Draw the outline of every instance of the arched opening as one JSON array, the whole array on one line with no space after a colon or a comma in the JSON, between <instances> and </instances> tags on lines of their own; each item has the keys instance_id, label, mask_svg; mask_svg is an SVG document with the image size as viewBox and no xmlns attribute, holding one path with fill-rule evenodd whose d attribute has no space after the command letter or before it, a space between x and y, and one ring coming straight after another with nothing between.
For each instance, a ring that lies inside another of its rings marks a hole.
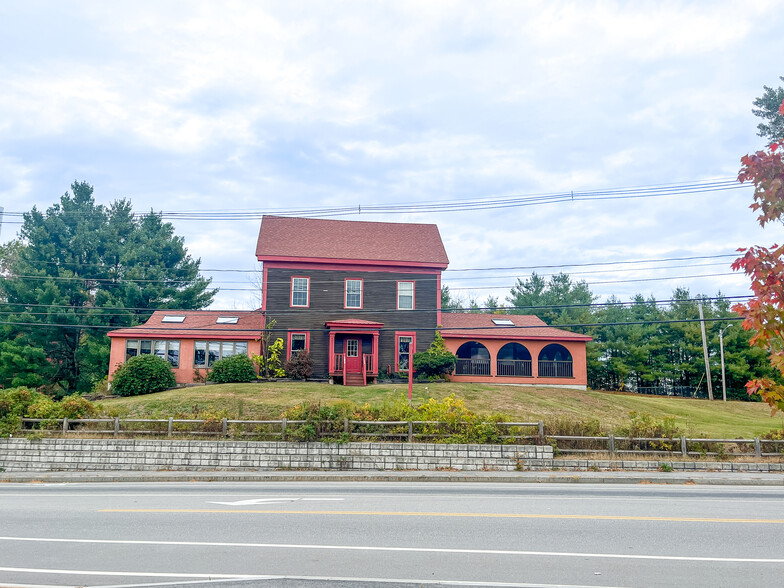
<instances>
[{"instance_id":1,"label":"arched opening","mask_svg":"<svg viewBox=\"0 0 784 588\"><path fill-rule=\"evenodd\" d=\"M538 360L538 373L539 377L573 377L573 366L572 357L568 350L563 346L559 344L549 344L541 350Z\"/></svg>"},{"instance_id":2,"label":"arched opening","mask_svg":"<svg viewBox=\"0 0 784 588\"><path fill-rule=\"evenodd\" d=\"M505 345L498 351L497 358L497 368L496 372L497 376L532 377L532 358L529 350L520 343L510 342Z\"/></svg>"},{"instance_id":3,"label":"arched opening","mask_svg":"<svg viewBox=\"0 0 784 588\"><path fill-rule=\"evenodd\" d=\"M456 355L458 357L455 369L455 375L490 375L490 354L487 348L482 344L475 341L463 343L458 349Z\"/></svg>"}]
</instances>

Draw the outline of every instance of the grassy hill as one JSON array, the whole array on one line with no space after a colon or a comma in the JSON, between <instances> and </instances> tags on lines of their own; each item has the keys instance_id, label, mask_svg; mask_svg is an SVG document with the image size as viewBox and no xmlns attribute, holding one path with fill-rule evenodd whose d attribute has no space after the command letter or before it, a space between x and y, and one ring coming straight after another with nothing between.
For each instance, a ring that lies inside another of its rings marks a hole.
<instances>
[{"instance_id":1,"label":"grassy hill","mask_svg":"<svg viewBox=\"0 0 784 588\"><path fill-rule=\"evenodd\" d=\"M466 406L476 412L486 414L502 413L515 420L552 422L557 419L586 420L596 418L607 432L630 422L629 412L635 411L657 418L671 416L686 434L726 438L751 437L784 427L784 417L781 412L771 418L769 408L763 403L710 401L705 400L646 396L627 393L478 384L439 383L414 385L414 403L421 403L431 396L437 399L453 394L465 400ZM286 408L309 402L329 403L339 400L350 400L360 404L384 404L407 394L407 385L382 384L365 387L330 386L322 383L273 382L267 383L213 385L177 389L139 397L109 399L102 401L103 411L113 416L130 417L164 417L208 411L225 411L230 418L257 419L278 419Z\"/></svg>"}]
</instances>

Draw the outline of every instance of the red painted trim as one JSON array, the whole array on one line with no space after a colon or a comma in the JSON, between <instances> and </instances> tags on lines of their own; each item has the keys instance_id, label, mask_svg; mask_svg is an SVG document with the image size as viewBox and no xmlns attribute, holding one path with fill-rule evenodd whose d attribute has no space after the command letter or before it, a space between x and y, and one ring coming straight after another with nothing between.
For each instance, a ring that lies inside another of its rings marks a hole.
<instances>
[{"instance_id":1,"label":"red painted trim","mask_svg":"<svg viewBox=\"0 0 784 588\"><path fill-rule=\"evenodd\" d=\"M291 356L292 344L292 335L305 335L305 350L310 351L310 332L293 331L289 331L287 338L287 355L286 359L290 360Z\"/></svg>"},{"instance_id":2,"label":"red painted trim","mask_svg":"<svg viewBox=\"0 0 784 588\"><path fill-rule=\"evenodd\" d=\"M303 271L308 270L360 271L375 272L388 272L433 275L437 275L441 268L424 269L411 266L380 266L357 264L350 264L344 265L333 263L282 262L264 261L264 265L273 268L295 269Z\"/></svg>"},{"instance_id":3,"label":"red painted trim","mask_svg":"<svg viewBox=\"0 0 784 588\"><path fill-rule=\"evenodd\" d=\"M335 369L335 353L334 349L335 337L335 332L329 332L328 363L328 372L330 375L334 373Z\"/></svg>"},{"instance_id":4,"label":"red painted trim","mask_svg":"<svg viewBox=\"0 0 784 588\"><path fill-rule=\"evenodd\" d=\"M290 308L310 308L310 276L291 276L290 289ZM293 302L293 294L294 296L293 283L294 279L307 279L307 305L294 305Z\"/></svg>"},{"instance_id":5,"label":"red painted trim","mask_svg":"<svg viewBox=\"0 0 784 588\"><path fill-rule=\"evenodd\" d=\"M469 339L478 341L481 339L496 339L516 341L523 341L527 340L536 341L563 341L584 342L593 341L592 337L583 336L575 337L530 336L526 335L489 335L469 332L449 331L440 330L443 338L450 338Z\"/></svg>"},{"instance_id":6,"label":"red painted trim","mask_svg":"<svg viewBox=\"0 0 784 588\"><path fill-rule=\"evenodd\" d=\"M396 310L416 310L416 305L415 301L416 297L416 282L412 280L401 280L397 281L396 304ZM400 297L400 289L399 287L401 283L412 283L412 308L401 309L399 305Z\"/></svg>"},{"instance_id":7,"label":"red painted trim","mask_svg":"<svg viewBox=\"0 0 784 588\"><path fill-rule=\"evenodd\" d=\"M366 323L346 322L328 322L325 323L327 328L334 329L338 332L342 332L343 329L354 329L378 330L383 327L383 323L370 322Z\"/></svg>"},{"instance_id":8,"label":"red painted trim","mask_svg":"<svg viewBox=\"0 0 784 588\"><path fill-rule=\"evenodd\" d=\"M406 374L409 370L400 370L400 367L398 363L399 355L399 341L400 337L411 337L412 339L409 349L409 365L410 367L413 361L413 356L416 351L416 331L409 332L405 331L395 331L395 342L394 359L397 373L405 372Z\"/></svg>"},{"instance_id":9,"label":"red painted trim","mask_svg":"<svg viewBox=\"0 0 784 588\"><path fill-rule=\"evenodd\" d=\"M344 278L344 309L351 309L358 310L363 309L364 295L364 280L361 278ZM359 307L347 307L347 298L348 294L347 287L347 281L360 281L360 303Z\"/></svg>"},{"instance_id":10,"label":"red painted trim","mask_svg":"<svg viewBox=\"0 0 784 588\"><path fill-rule=\"evenodd\" d=\"M257 259L263 263L272 262L321 264L332 264L342 267L346 265L357 265L381 267L404 267L438 269L443 270L447 268L449 262L422 262L399 260L374 260L352 259L321 258L309 257L285 256L267 256L257 255Z\"/></svg>"},{"instance_id":11,"label":"red painted trim","mask_svg":"<svg viewBox=\"0 0 784 588\"><path fill-rule=\"evenodd\" d=\"M226 333L214 334L208 331L203 331L196 332L182 333L162 332L146 331L124 332L115 331L112 337L128 339L145 339L153 337L159 339L210 340L223 340L256 341L261 339L261 332L256 332L252 335Z\"/></svg>"},{"instance_id":12,"label":"red painted trim","mask_svg":"<svg viewBox=\"0 0 784 588\"><path fill-rule=\"evenodd\" d=\"M267 293L267 287L268 275L266 263L263 267L262 288L262 305L261 307L262 311L266 311Z\"/></svg>"},{"instance_id":13,"label":"red painted trim","mask_svg":"<svg viewBox=\"0 0 784 588\"><path fill-rule=\"evenodd\" d=\"M442 320L441 313L441 272L437 276L437 304L436 308L437 320L436 322L438 326L442 325L441 320Z\"/></svg>"}]
</instances>

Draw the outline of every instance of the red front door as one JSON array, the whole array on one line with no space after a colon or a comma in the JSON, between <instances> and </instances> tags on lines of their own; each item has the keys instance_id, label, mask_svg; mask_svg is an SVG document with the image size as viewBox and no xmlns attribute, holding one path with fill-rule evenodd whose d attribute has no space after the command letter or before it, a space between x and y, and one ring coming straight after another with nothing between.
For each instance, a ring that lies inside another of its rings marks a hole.
<instances>
[{"instance_id":1,"label":"red front door","mask_svg":"<svg viewBox=\"0 0 784 588\"><path fill-rule=\"evenodd\" d=\"M361 341L358 339L345 339L345 352L346 372L351 373L362 373L361 354Z\"/></svg>"}]
</instances>

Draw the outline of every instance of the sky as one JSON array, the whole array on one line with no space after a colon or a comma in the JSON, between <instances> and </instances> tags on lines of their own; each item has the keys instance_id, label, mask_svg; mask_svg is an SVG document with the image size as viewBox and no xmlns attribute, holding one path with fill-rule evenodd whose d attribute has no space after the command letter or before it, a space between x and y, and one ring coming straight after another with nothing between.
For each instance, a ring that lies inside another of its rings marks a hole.
<instances>
[{"instance_id":1,"label":"sky","mask_svg":"<svg viewBox=\"0 0 784 588\"><path fill-rule=\"evenodd\" d=\"M695 294L741 296L748 293L747 279L728 268L738 247L781 242L781 227L759 228L749 207L753 188L729 184L738 174L740 156L764 146L750 108L765 86L777 87L784 72L784 0L667 2L405 1L374 2L34 1L0 3L0 206L6 208L0 242L14 238L19 226L11 213L50 207L77 180L93 184L98 203L130 198L137 212L162 211L219 291L212 308L241 309L259 306L254 273L206 270L256 270L254 253L261 213L309 211L306 216L324 216L327 209L352 209L330 219L437 223L451 262L442 282L462 299L505 298L517 278L563 272L587 283L600 301L614 295L625 301L638 294L666 301L679 286ZM651 197L651 186L723 182L724 190L671 189ZM420 211L418 205L486 201L483 207L453 211ZM574 193L574 198L539 204L530 197ZM487 202L516 197L516 206L488 209ZM368 208L396 204L397 210L368 214ZM210 213L200 220L166 213ZM620 198L622 187L641 197ZM598 191L610 197L588 199Z\"/></svg>"}]
</instances>

